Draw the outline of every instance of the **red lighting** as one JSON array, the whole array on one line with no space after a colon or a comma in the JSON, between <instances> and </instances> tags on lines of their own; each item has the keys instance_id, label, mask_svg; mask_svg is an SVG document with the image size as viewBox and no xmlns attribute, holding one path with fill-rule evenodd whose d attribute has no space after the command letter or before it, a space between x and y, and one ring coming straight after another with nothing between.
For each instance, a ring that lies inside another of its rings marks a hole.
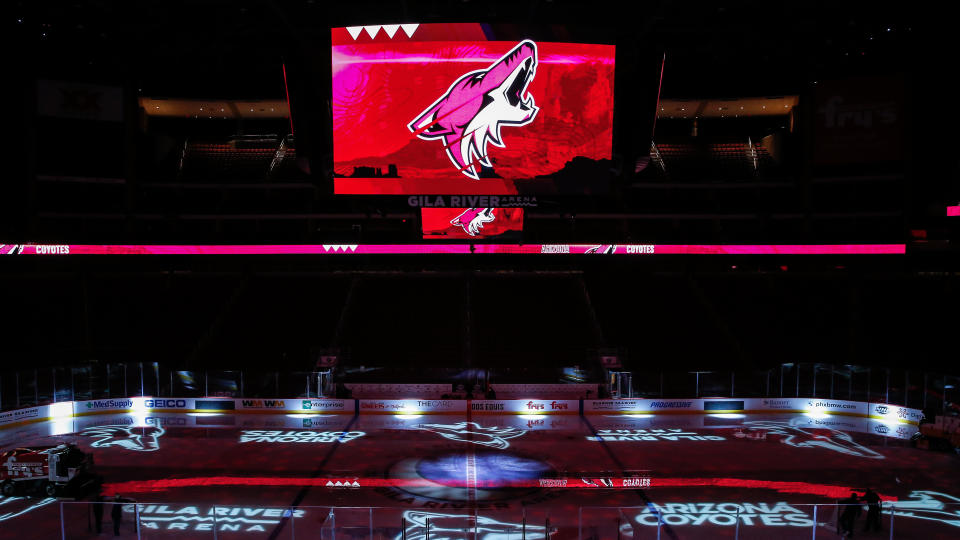
<instances>
[{"instance_id":1,"label":"red lighting","mask_svg":"<svg viewBox=\"0 0 960 540\"><path fill-rule=\"evenodd\" d=\"M254 477L213 476L209 477L179 478L156 480L132 481L104 485L104 495L153 492L179 488L221 486L296 487L330 487L337 480L346 485L358 484L360 488L383 487L397 487L402 488L435 486L436 482L425 479L398 479L349 477L335 478ZM776 481L730 478L660 478L652 477L651 488L719 487L724 488L768 489L784 494L814 495L830 499L840 499L854 492L863 491L847 486L832 485L793 481ZM521 480L523 481L484 482L478 481L472 482L474 487L495 488L520 488L541 487L540 480ZM573 479L564 483L563 489L598 489L597 485L583 483ZM444 481L444 485L467 487L468 481ZM898 497L887 494L880 494L884 501L897 501Z\"/></svg>"}]
</instances>

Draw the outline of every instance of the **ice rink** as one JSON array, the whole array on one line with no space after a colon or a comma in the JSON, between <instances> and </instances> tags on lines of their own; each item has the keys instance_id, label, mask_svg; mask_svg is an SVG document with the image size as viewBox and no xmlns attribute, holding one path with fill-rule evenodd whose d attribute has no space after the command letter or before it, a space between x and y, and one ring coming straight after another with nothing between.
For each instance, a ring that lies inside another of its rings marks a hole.
<instances>
[{"instance_id":1,"label":"ice rink","mask_svg":"<svg viewBox=\"0 0 960 540\"><path fill-rule=\"evenodd\" d=\"M0 430L0 449L70 442L93 455L107 495L124 497L120 534L127 538L328 538L453 539L590 538L811 538L811 528L824 537L836 537L837 500L869 487L898 506L893 515L896 538L960 538L960 463L955 455L913 449L910 440L918 426L849 416L818 414L497 415L377 414L368 415L175 413L141 414L123 413L64 418ZM0 499L0 538L92 538L97 536L92 503L19 496ZM882 531L861 536L889 538L890 509L884 508ZM102 535L113 535L110 504L103 511Z\"/></svg>"}]
</instances>

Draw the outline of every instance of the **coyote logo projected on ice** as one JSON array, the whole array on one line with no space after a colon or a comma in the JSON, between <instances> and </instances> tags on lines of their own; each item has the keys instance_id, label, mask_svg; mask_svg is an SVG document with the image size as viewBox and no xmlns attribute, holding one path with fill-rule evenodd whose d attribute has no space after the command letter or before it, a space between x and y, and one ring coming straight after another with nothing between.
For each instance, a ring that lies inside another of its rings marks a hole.
<instances>
[{"instance_id":1,"label":"coyote logo projected on ice","mask_svg":"<svg viewBox=\"0 0 960 540\"><path fill-rule=\"evenodd\" d=\"M485 223L493 222L496 218L494 212L494 208L469 208L449 222L452 224L450 225L459 226L470 236L475 236L479 234Z\"/></svg>"},{"instance_id":2,"label":"coyote logo projected on ice","mask_svg":"<svg viewBox=\"0 0 960 540\"><path fill-rule=\"evenodd\" d=\"M847 433L827 428L819 428L801 427L788 422L759 420L743 422L744 429L733 432L736 438L752 440L760 440L775 439L784 444L800 448L821 448L853 456L875 459L884 459L883 455L857 443Z\"/></svg>"},{"instance_id":3,"label":"coyote logo projected on ice","mask_svg":"<svg viewBox=\"0 0 960 540\"><path fill-rule=\"evenodd\" d=\"M150 426L142 428L137 428L121 425L106 425L91 427L83 430L80 435L94 437L98 439L91 444L92 447L102 447L119 446L127 450L144 452L155 451L159 449L159 439L165 432L164 428L157 426Z\"/></svg>"},{"instance_id":4,"label":"coyote logo projected on ice","mask_svg":"<svg viewBox=\"0 0 960 540\"><path fill-rule=\"evenodd\" d=\"M486 167L492 167L487 151L488 141L499 147L504 147L500 133L501 124L521 126L531 122L538 111L532 95L526 94L526 89L534 77L538 61L536 44L529 40L525 40L486 69L467 73L451 85L447 92L428 107L406 127L420 138L426 140L441 139L447 154L455 167L470 179L479 179L478 163Z\"/></svg>"},{"instance_id":5,"label":"coyote logo projected on ice","mask_svg":"<svg viewBox=\"0 0 960 540\"><path fill-rule=\"evenodd\" d=\"M523 435L527 432L511 427L485 427L473 422L460 422L455 424L423 424L420 428L440 435L445 438L500 449L505 449L509 447L508 439L515 438Z\"/></svg>"},{"instance_id":6,"label":"coyote logo projected on ice","mask_svg":"<svg viewBox=\"0 0 960 540\"><path fill-rule=\"evenodd\" d=\"M502 522L495 519L483 516L474 517L461 514L449 514L415 511L407 511L402 515L406 530L397 536L395 540L408 539L418 539L429 538L449 540L505 540L511 538L519 538L522 530L526 538L531 540L548 538L545 527L541 525Z\"/></svg>"},{"instance_id":7,"label":"coyote logo projected on ice","mask_svg":"<svg viewBox=\"0 0 960 540\"><path fill-rule=\"evenodd\" d=\"M891 507L887 507L882 510L885 515L895 511L897 517L901 516L941 522L956 527L960 527L960 499L951 495L932 491L912 491L908 497L913 500L902 500L897 502Z\"/></svg>"}]
</instances>

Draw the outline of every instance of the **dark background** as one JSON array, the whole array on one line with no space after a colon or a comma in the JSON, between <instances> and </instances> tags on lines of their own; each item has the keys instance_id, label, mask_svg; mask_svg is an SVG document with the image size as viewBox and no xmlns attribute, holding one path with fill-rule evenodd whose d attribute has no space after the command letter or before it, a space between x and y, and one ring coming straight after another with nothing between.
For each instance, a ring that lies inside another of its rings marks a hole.
<instances>
[{"instance_id":1,"label":"dark background","mask_svg":"<svg viewBox=\"0 0 960 540\"><path fill-rule=\"evenodd\" d=\"M418 214L401 198L332 197L330 188L329 27L388 22L517 21L570 26L587 36L608 33L618 46L614 153L607 196L547 198L528 213L524 242L715 243L907 243L906 257L657 257L642 259L428 257L4 258L0 263L8 337L0 368L147 360L182 366L312 368L317 349L338 349L350 364L557 366L595 362L597 349L618 349L631 366L669 365L678 369L761 368L791 361L887 365L956 372L958 218L945 218L945 206L960 204L952 85L947 85L949 31L935 13L876 3L647 2L630 7L604 2L448 2L14 2L2 24L15 43L7 85L10 144L0 234L7 243L415 243L420 237ZM196 178L178 176L175 149L186 140L291 133L287 118L256 120L152 117L139 109L139 97L285 100L284 65L288 76L297 158L288 178L242 178L260 187L192 189L189 182L236 184L240 174L228 167ZM652 165L637 173L635 163L650 158L649 145L691 141L692 120L664 113L653 126L660 61L664 56L663 100L799 96L794 117L703 118L697 136L738 139L778 134L785 147L782 161L769 173L742 176L705 165L684 176L658 174ZM904 88L897 150L826 166L816 158L817 87L876 77ZM40 79L81 82L122 88L124 121L111 123L46 117L36 114ZM296 184L282 190L269 183Z\"/></svg>"}]
</instances>

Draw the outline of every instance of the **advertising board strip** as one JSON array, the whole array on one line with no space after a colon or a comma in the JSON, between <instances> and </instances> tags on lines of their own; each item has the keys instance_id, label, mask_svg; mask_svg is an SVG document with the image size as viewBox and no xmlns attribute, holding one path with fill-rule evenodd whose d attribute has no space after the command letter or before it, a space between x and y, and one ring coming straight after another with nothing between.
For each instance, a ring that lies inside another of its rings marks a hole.
<instances>
[{"instance_id":1,"label":"advertising board strip","mask_svg":"<svg viewBox=\"0 0 960 540\"><path fill-rule=\"evenodd\" d=\"M235 405L234 400L196 400L196 409L200 411L214 411L235 410Z\"/></svg>"},{"instance_id":2,"label":"advertising board strip","mask_svg":"<svg viewBox=\"0 0 960 540\"><path fill-rule=\"evenodd\" d=\"M468 405L467 400L422 399L359 399L359 414L404 414L417 415L422 414L457 413L466 414Z\"/></svg>"},{"instance_id":3,"label":"advertising board strip","mask_svg":"<svg viewBox=\"0 0 960 540\"><path fill-rule=\"evenodd\" d=\"M546 414L580 414L580 400L539 400L535 399L529 400L517 399L515 400L470 400L469 407L472 414L527 414L531 415Z\"/></svg>"},{"instance_id":4,"label":"advertising board strip","mask_svg":"<svg viewBox=\"0 0 960 540\"><path fill-rule=\"evenodd\" d=\"M0 412L0 429L59 418L106 414L144 413L180 413L303 414L304 419L319 414L392 414L400 418L425 414L475 414L531 416L590 414L614 416L639 414L644 416L688 414L693 415L709 415L719 413L782 413L805 414L813 418L840 416L863 418L890 426L894 424L918 424L924 417L922 410L897 405L816 398L746 398L741 400L721 399L646 399L562 400L530 399L496 400L394 399L324 399L320 398L266 399L208 399L135 397L129 398L64 402Z\"/></svg>"},{"instance_id":5,"label":"advertising board strip","mask_svg":"<svg viewBox=\"0 0 960 540\"><path fill-rule=\"evenodd\" d=\"M18 425L46 419L48 406L42 406L40 407L32 407L0 412L0 427Z\"/></svg>"},{"instance_id":6,"label":"advertising board strip","mask_svg":"<svg viewBox=\"0 0 960 540\"><path fill-rule=\"evenodd\" d=\"M637 398L629 399L584 400L583 410L584 414L601 413L646 414L659 413L684 414L702 414L704 410L703 405L704 400L700 399L646 399Z\"/></svg>"},{"instance_id":7,"label":"advertising board strip","mask_svg":"<svg viewBox=\"0 0 960 540\"><path fill-rule=\"evenodd\" d=\"M130 411L134 409L134 398L109 398L111 399L87 400L74 402L73 411L74 416L81 416L89 414L97 414L103 412Z\"/></svg>"},{"instance_id":8,"label":"advertising board strip","mask_svg":"<svg viewBox=\"0 0 960 540\"><path fill-rule=\"evenodd\" d=\"M552 255L603 254L648 256L655 255L848 255L856 254L871 255L903 255L906 251L906 244L785 245L669 245L659 244L629 245L602 243L580 244L493 244L446 243L440 244L260 245L81 245L0 244L0 255L31 255L52 256L75 255L320 255L356 255L491 254Z\"/></svg>"},{"instance_id":9,"label":"advertising board strip","mask_svg":"<svg viewBox=\"0 0 960 540\"><path fill-rule=\"evenodd\" d=\"M718 412L723 411L734 411L738 412L746 409L744 400L705 400L704 405L704 411Z\"/></svg>"}]
</instances>

